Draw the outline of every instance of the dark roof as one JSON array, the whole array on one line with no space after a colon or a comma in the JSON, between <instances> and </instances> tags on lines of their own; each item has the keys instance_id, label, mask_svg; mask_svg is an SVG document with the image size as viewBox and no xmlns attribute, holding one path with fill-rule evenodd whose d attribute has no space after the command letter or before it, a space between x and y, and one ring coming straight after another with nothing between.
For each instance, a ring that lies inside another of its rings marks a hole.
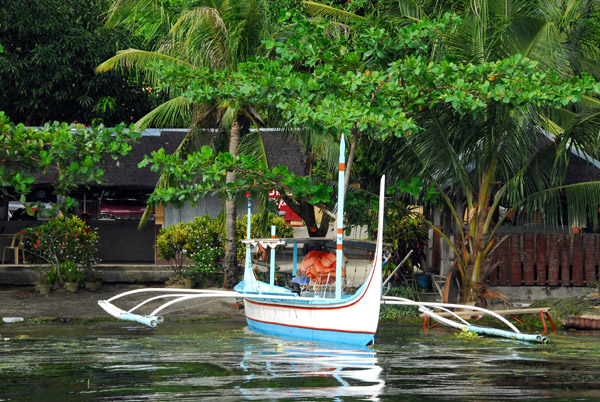
<instances>
[{"instance_id":1,"label":"dark roof","mask_svg":"<svg viewBox=\"0 0 600 402\"><path fill-rule=\"evenodd\" d=\"M187 134L187 130L181 129L152 129L144 132L142 136L132 147L131 153L127 156L114 160L107 156L103 156L101 168L106 172L99 187L105 188L114 187L136 189L153 189L161 175L157 172L151 172L150 167L138 168L138 163L142 161L145 155L150 155L154 151L163 147L167 153L173 153L178 147ZM270 166L287 165L292 173L303 177L305 164L301 148L297 140L285 135L282 130L272 129L265 129L261 131L268 162ZM53 185L55 178L51 175L36 175L36 185L43 187Z\"/></svg>"},{"instance_id":2,"label":"dark roof","mask_svg":"<svg viewBox=\"0 0 600 402\"><path fill-rule=\"evenodd\" d=\"M178 147L186 136L186 132L180 130L176 131L162 130L159 136L142 136L132 147L130 155L114 160L108 156L103 157L102 169L106 170L103 179L103 187L153 188L154 188L160 176L160 172L151 172L150 167L138 168L138 163L142 161L145 155L150 155L153 151L164 148L167 153L173 153Z\"/></svg>"},{"instance_id":3,"label":"dark roof","mask_svg":"<svg viewBox=\"0 0 600 402\"><path fill-rule=\"evenodd\" d=\"M600 168L597 166L598 162L590 158L588 162L580 157L575 155L571 155L565 179L565 185L591 181L600 181Z\"/></svg>"},{"instance_id":4,"label":"dark roof","mask_svg":"<svg viewBox=\"0 0 600 402\"><path fill-rule=\"evenodd\" d=\"M600 181L600 161L599 161L572 147L568 166L565 177L564 184L567 185L591 181ZM554 135L540 129L541 135L537 145L538 149L544 146L548 146L554 139Z\"/></svg>"},{"instance_id":5,"label":"dark roof","mask_svg":"<svg viewBox=\"0 0 600 402\"><path fill-rule=\"evenodd\" d=\"M114 187L138 189L153 189L157 183L160 173L151 171L149 166L142 168L138 168L138 163L142 161L145 155L150 155L152 151L159 150L162 146L167 153L173 153L181 143L186 135L186 130L151 130L153 135L143 135L136 143L132 145L132 149L129 155L121 157L115 160L107 156L103 156L101 166L105 173L102 179L102 184L95 186L102 187ZM43 175L34 175L37 185L42 187L51 186L55 183L56 179L53 175L47 174Z\"/></svg>"},{"instance_id":6,"label":"dark roof","mask_svg":"<svg viewBox=\"0 0 600 402\"><path fill-rule=\"evenodd\" d=\"M288 166L289 170L297 176L305 176L305 159L300 145L297 139L290 135L276 129L262 129L261 132L268 163L270 167L281 165Z\"/></svg>"}]
</instances>

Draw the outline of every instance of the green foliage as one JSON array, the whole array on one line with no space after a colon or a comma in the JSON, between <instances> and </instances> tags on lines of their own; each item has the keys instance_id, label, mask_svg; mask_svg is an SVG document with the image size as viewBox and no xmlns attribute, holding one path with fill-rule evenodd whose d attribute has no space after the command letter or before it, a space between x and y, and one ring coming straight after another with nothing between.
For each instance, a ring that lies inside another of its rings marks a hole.
<instances>
[{"instance_id":1,"label":"green foliage","mask_svg":"<svg viewBox=\"0 0 600 402\"><path fill-rule=\"evenodd\" d=\"M178 187L157 188L149 198L148 202L154 204L164 202L180 206L186 201L196 202L210 193L228 194L236 194L250 192L255 194L271 190L275 187L283 193L288 194L294 194L294 199L303 199L318 204L329 202L332 189L322 182L318 182L308 177L299 177L288 171L288 166L277 166L271 169L265 166L262 161L252 156L241 156L234 159L231 154L221 152L215 155L214 151L209 146L203 146L200 151L189 154L184 157L180 155L167 155L164 149L154 151L150 157L146 157L138 166L143 167L150 164L153 171L160 170L170 183L178 183ZM227 171L236 172L236 178L233 183L225 184Z\"/></svg>"},{"instance_id":2,"label":"green foliage","mask_svg":"<svg viewBox=\"0 0 600 402\"><path fill-rule=\"evenodd\" d=\"M380 319L384 321L391 321L406 317L418 317L420 313L417 306L402 306L398 305L390 306L383 304L380 313ZM406 285L402 285L398 286L392 286L387 293L388 296L400 297L412 300L416 300L418 296L410 286Z\"/></svg>"},{"instance_id":3,"label":"green foliage","mask_svg":"<svg viewBox=\"0 0 600 402\"><path fill-rule=\"evenodd\" d=\"M212 274L216 272L220 269L221 263L225 248L224 235L220 233L220 228L216 220L212 220L208 215L201 217L195 217L194 221L189 223L190 229L185 247L185 253L188 258L194 261L194 270L200 274Z\"/></svg>"},{"instance_id":4,"label":"green foliage","mask_svg":"<svg viewBox=\"0 0 600 402\"><path fill-rule=\"evenodd\" d=\"M80 125L54 122L38 129L28 128L21 124L14 125L4 113L0 110L0 158L2 162L0 169L0 194L6 196L14 196L24 203L26 195L32 191L35 174L47 173L55 179L54 194L66 197L63 205L57 205L51 210L37 208L42 212L53 214L59 209L68 210L74 201L68 197L69 192L89 183L101 183L105 172L98 167L103 155L108 155L115 159L129 153L131 146L129 142L138 138L140 134L121 125L108 129L101 125L87 128Z\"/></svg>"},{"instance_id":5,"label":"green foliage","mask_svg":"<svg viewBox=\"0 0 600 402\"><path fill-rule=\"evenodd\" d=\"M425 255L424 253L428 238L428 227L425 223L421 215L413 211L403 203L393 199L386 204L387 219L384 234L384 241L391 244L390 250L391 254L388 263L389 264L388 271L393 271L405 256L412 250L412 253L402 269L406 272L412 273L412 267L420 264L424 261ZM392 279L392 282L399 280L400 276Z\"/></svg>"},{"instance_id":6,"label":"green foliage","mask_svg":"<svg viewBox=\"0 0 600 402\"><path fill-rule=\"evenodd\" d=\"M86 267L90 267L99 261L95 256L97 250L98 236L97 232L93 230L89 230L85 223L77 217L58 217L45 222L41 225L21 230L26 234L25 241L25 250L31 257L35 263L44 263L56 266L62 263L67 262Z\"/></svg>"},{"instance_id":7,"label":"green foliage","mask_svg":"<svg viewBox=\"0 0 600 402\"><path fill-rule=\"evenodd\" d=\"M187 223L182 222L162 229L157 237L157 248L159 257L168 261L174 272L176 280L180 280L184 277L192 278L195 274L213 274L219 270L224 251L224 244L219 225L206 214L202 217L195 217L194 221ZM194 262L194 266L183 268L190 260Z\"/></svg>"},{"instance_id":8,"label":"green foliage","mask_svg":"<svg viewBox=\"0 0 600 402\"><path fill-rule=\"evenodd\" d=\"M456 337L458 338L465 339L469 339L478 338L479 336L476 332L468 331L468 330L465 326L461 331L461 332L455 334Z\"/></svg>"},{"instance_id":9,"label":"green foliage","mask_svg":"<svg viewBox=\"0 0 600 402\"><path fill-rule=\"evenodd\" d=\"M293 238L294 234L293 227L287 226L284 219L269 211L266 220L260 214L255 214L251 216L251 238L271 238L271 226L276 226L276 237L287 238ZM241 262L245 260L246 247L240 241L247 238L247 215L239 218L236 222L236 232L238 241L237 254L237 260Z\"/></svg>"},{"instance_id":10,"label":"green foliage","mask_svg":"<svg viewBox=\"0 0 600 402\"><path fill-rule=\"evenodd\" d=\"M188 240L189 234L191 229L189 225L183 222L179 222L178 224L167 227L162 227L158 235L156 245L159 258L166 259L173 270L176 279L180 280L182 276L182 272L185 261L185 246Z\"/></svg>"},{"instance_id":11,"label":"green foliage","mask_svg":"<svg viewBox=\"0 0 600 402\"><path fill-rule=\"evenodd\" d=\"M72 261L68 260L60 263L60 271L63 277L64 281L69 282L81 282L85 279L85 275L83 271L79 267L79 266Z\"/></svg>"},{"instance_id":12,"label":"green foliage","mask_svg":"<svg viewBox=\"0 0 600 402\"><path fill-rule=\"evenodd\" d=\"M434 186L425 187L421 180L417 177L415 177L409 182L402 180L399 181L398 185L394 186L390 186L389 192L395 193L396 188L399 193L409 193L415 200L419 200L421 195L425 195L420 199L427 204L436 205L439 200L439 193Z\"/></svg>"},{"instance_id":13,"label":"green foliage","mask_svg":"<svg viewBox=\"0 0 600 402\"><path fill-rule=\"evenodd\" d=\"M142 90L144 86L134 76L118 71L103 75L95 75L93 69L99 63L114 54L115 49L133 46L140 41L125 29L114 30L103 28L100 16L106 10L107 0L72 0L67 2L60 0L31 1L21 0L3 1L0 11L0 40L5 50L0 56L0 108L15 119L29 125L40 125L54 120L83 122L89 124L100 117L106 125L113 125L123 121L136 120L151 108L155 98ZM104 111L95 109L95 105L103 98L108 96L112 97L117 107Z\"/></svg>"},{"instance_id":14,"label":"green foliage","mask_svg":"<svg viewBox=\"0 0 600 402\"><path fill-rule=\"evenodd\" d=\"M496 107L509 107L516 110L538 105L558 108L579 101L584 94L600 93L600 86L586 74L566 80L556 72L540 72L537 63L518 54L491 62L471 63L454 62L452 58L430 61L427 53L443 32L459 20L449 14L432 21L423 21L392 31L369 29L363 32L362 45L351 47L344 37L334 39L326 34L327 22L311 23L291 12L290 19L294 26L294 32L281 41L266 42L276 51L276 58L257 58L252 61L238 64L236 71L226 71L168 66L157 71L165 87L178 88L191 103L274 105L290 125L305 127L337 136L341 132L367 135L376 141L395 137L414 138L422 129L418 120L424 110L442 108L457 120L469 117L482 118ZM176 159L156 152L141 165L150 163L180 185L155 193L151 201L180 203L185 200L194 201L210 192L223 191L225 172L236 172L236 182L228 184L228 191L236 192L275 186L282 193L315 203L327 202L330 190L316 186L312 180L293 177L280 167L268 170L251 157L243 156L235 158L225 153L211 156L207 151ZM387 48L380 54L372 54L372 41L385 41ZM435 199L435 191L428 186L428 195Z\"/></svg>"}]
</instances>

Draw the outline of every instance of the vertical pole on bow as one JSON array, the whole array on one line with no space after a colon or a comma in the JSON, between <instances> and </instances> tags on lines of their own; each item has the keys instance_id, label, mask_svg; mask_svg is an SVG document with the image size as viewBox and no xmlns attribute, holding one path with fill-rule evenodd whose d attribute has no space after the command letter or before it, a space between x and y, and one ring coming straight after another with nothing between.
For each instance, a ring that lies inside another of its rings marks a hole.
<instances>
[{"instance_id":1,"label":"vertical pole on bow","mask_svg":"<svg viewBox=\"0 0 600 402\"><path fill-rule=\"evenodd\" d=\"M293 277L296 277L297 273L297 261L298 247L298 243L294 243L293 248Z\"/></svg>"},{"instance_id":2,"label":"vertical pole on bow","mask_svg":"<svg viewBox=\"0 0 600 402\"><path fill-rule=\"evenodd\" d=\"M343 228L344 206L344 193L345 171L345 140L344 135L342 132L340 143L339 167L338 174L338 195L337 218L336 250L336 269L335 292L335 299L341 299L341 287L343 267Z\"/></svg>"},{"instance_id":3,"label":"vertical pole on bow","mask_svg":"<svg viewBox=\"0 0 600 402\"><path fill-rule=\"evenodd\" d=\"M247 199L247 240L250 240L251 236L251 195L248 191L245 195ZM251 263L251 247L249 243L247 243L246 246L246 268L248 268Z\"/></svg>"},{"instance_id":4,"label":"vertical pole on bow","mask_svg":"<svg viewBox=\"0 0 600 402\"><path fill-rule=\"evenodd\" d=\"M252 289L255 282L254 274L252 270L251 259L251 247L250 243L247 243L246 246L245 264L244 271L244 282ZM251 236L251 195L248 191L245 195L247 199L247 240L250 240Z\"/></svg>"},{"instance_id":5,"label":"vertical pole on bow","mask_svg":"<svg viewBox=\"0 0 600 402\"><path fill-rule=\"evenodd\" d=\"M274 292L275 272L275 247L271 247L270 256L270 279L269 283L270 287L270 292L272 293ZM275 238L276 232L276 226L274 225L272 226L271 227L271 238Z\"/></svg>"}]
</instances>

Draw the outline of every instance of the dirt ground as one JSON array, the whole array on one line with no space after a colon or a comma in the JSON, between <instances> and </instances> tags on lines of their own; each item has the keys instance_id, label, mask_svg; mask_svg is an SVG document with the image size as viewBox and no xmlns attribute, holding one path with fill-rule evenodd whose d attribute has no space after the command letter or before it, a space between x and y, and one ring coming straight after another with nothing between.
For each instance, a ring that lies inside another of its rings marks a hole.
<instances>
[{"instance_id":1,"label":"dirt ground","mask_svg":"<svg viewBox=\"0 0 600 402\"><path fill-rule=\"evenodd\" d=\"M10 286L0 287L0 318L11 317L22 317L27 320L34 320L38 319L68 321L75 319L108 319L112 318L96 303L100 300L105 300L125 291L147 287L147 286L128 284L103 284L101 288L95 292L80 288L77 293L69 293L62 289L58 289L45 296L36 292L33 286ZM177 319L218 319L244 317L244 311L236 299L201 299L179 303L169 307L161 313L165 317ZM149 296L136 295L126 298L127 302L120 303L121 298L113 303L117 306L126 310L136 305ZM154 304L140 311L147 314L158 304Z\"/></svg>"}]
</instances>

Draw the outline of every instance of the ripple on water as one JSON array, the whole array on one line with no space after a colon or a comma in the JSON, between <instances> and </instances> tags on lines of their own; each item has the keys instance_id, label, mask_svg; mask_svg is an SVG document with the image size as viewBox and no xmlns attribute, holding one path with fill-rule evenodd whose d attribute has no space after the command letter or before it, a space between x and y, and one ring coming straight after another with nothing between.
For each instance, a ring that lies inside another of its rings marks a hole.
<instances>
[{"instance_id":1,"label":"ripple on water","mask_svg":"<svg viewBox=\"0 0 600 402\"><path fill-rule=\"evenodd\" d=\"M281 340L250 333L242 322L200 323L167 323L154 330L119 323L3 326L0 344L0 400L21 401L192 401L218 398L222 401L259 400L288 400L393 401L401 397L417 400L548 400L569 399L576 394L582 400L600 398L600 387L597 372L600 355L597 336L574 336L563 332L552 336L550 345L528 345L497 339L461 339L450 331L424 331L419 327L402 327L384 326L378 334L376 347L351 350L302 342Z\"/></svg>"}]
</instances>

